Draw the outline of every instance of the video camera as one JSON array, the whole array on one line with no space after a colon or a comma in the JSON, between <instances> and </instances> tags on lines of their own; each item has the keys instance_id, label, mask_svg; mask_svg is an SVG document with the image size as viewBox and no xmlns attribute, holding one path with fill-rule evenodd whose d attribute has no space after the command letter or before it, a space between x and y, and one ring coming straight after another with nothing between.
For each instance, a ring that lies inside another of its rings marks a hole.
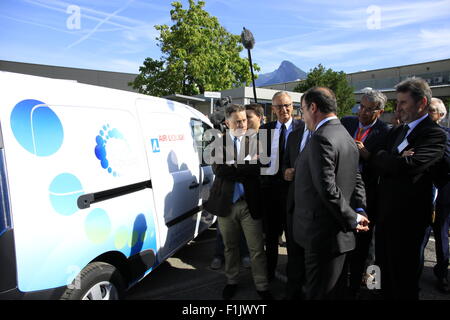
<instances>
[{"instance_id":1,"label":"video camera","mask_svg":"<svg viewBox=\"0 0 450 320\"><path fill-rule=\"evenodd\" d=\"M214 111L213 113L209 115L209 118L213 125L215 129L217 129L221 131L221 132L225 132L226 127L225 122L225 109L228 105L232 103L232 97L228 96L217 100L215 104Z\"/></svg>"}]
</instances>

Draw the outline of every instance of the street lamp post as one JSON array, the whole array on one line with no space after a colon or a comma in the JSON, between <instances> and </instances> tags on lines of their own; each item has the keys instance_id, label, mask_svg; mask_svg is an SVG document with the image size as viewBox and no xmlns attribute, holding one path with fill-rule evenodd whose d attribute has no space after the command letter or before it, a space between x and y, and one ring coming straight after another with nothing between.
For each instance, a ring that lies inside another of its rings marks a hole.
<instances>
[{"instance_id":1,"label":"street lamp post","mask_svg":"<svg viewBox=\"0 0 450 320\"><path fill-rule=\"evenodd\" d=\"M242 32L241 35L241 39L242 43L247 50L248 52L248 58L252 77L253 89L255 103L257 103L257 99L255 81L252 62L251 53L251 49L253 49L255 42L253 35L249 30L244 27Z\"/></svg>"}]
</instances>

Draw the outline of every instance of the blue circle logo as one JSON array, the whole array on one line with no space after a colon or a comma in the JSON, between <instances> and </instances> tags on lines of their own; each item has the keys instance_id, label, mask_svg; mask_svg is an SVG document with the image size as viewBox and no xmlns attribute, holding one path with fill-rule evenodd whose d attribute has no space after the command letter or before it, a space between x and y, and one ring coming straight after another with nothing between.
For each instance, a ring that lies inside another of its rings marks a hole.
<instances>
[{"instance_id":1,"label":"blue circle logo","mask_svg":"<svg viewBox=\"0 0 450 320\"><path fill-rule=\"evenodd\" d=\"M65 216L69 216L73 214L79 210L77 203L78 197L84 194L84 192L81 183L78 178L71 174L67 173L62 173L54 178L49 187L50 201L55 211L60 214Z\"/></svg>"},{"instance_id":2,"label":"blue circle logo","mask_svg":"<svg viewBox=\"0 0 450 320\"><path fill-rule=\"evenodd\" d=\"M16 139L22 147L34 155L42 157L51 155L58 151L62 144L64 136L63 127L60 120L53 110L40 101L31 99L27 99L20 102L13 108L10 119L11 124L11 128Z\"/></svg>"},{"instance_id":3,"label":"blue circle logo","mask_svg":"<svg viewBox=\"0 0 450 320\"><path fill-rule=\"evenodd\" d=\"M95 153L96 157L100 160L101 167L111 174L115 177L119 175L117 171L112 168L110 162L107 158L107 148L108 144L111 140L109 139L114 139L125 140L123 134L119 130L115 128L111 129L109 124L102 126L102 130L99 131L99 135L96 136L96 142Z\"/></svg>"}]
</instances>

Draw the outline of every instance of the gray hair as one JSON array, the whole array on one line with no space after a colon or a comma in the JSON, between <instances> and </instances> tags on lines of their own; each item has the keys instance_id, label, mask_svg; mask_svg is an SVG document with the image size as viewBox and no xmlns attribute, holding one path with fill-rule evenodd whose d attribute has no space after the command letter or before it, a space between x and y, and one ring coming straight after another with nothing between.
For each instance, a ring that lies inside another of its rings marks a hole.
<instances>
[{"instance_id":1,"label":"gray hair","mask_svg":"<svg viewBox=\"0 0 450 320\"><path fill-rule=\"evenodd\" d=\"M434 96L431 100L430 106L435 106L439 114L439 118L438 122L439 122L445 118L447 114L447 111L445 106L442 100L438 98L434 98Z\"/></svg>"},{"instance_id":2,"label":"gray hair","mask_svg":"<svg viewBox=\"0 0 450 320\"><path fill-rule=\"evenodd\" d=\"M272 98L272 103L277 97L285 95L292 99L288 92L286 91L279 91L275 93Z\"/></svg>"},{"instance_id":3,"label":"gray hair","mask_svg":"<svg viewBox=\"0 0 450 320\"><path fill-rule=\"evenodd\" d=\"M387 101L387 97L380 91L372 89L366 89L368 90L364 90L364 93L361 99L365 97L371 103L375 103L377 108L377 109L384 110Z\"/></svg>"}]
</instances>

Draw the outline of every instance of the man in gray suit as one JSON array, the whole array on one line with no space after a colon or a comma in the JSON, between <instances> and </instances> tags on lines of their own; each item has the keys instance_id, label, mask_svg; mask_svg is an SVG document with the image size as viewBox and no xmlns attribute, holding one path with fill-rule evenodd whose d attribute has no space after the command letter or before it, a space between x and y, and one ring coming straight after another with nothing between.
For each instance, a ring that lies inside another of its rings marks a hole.
<instances>
[{"instance_id":1,"label":"man in gray suit","mask_svg":"<svg viewBox=\"0 0 450 320\"><path fill-rule=\"evenodd\" d=\"M359 153L356 144L336 116L337 106L335 95L332 90L324 87L315 87L308 90L304 95L304 104L302 104L303 117L308 129L313 133L308 143L297 159L295 169L295 206L293 220L293 227L294 239L304 250L305 272L305 284L304 288L306 299L334 299L339 295L343 285L343 269L346 253L355 248L355 239L353 231L367 231L369 222L365 215L365 194L364 185L358 170Z\"/></svg>"}]
</instances>

